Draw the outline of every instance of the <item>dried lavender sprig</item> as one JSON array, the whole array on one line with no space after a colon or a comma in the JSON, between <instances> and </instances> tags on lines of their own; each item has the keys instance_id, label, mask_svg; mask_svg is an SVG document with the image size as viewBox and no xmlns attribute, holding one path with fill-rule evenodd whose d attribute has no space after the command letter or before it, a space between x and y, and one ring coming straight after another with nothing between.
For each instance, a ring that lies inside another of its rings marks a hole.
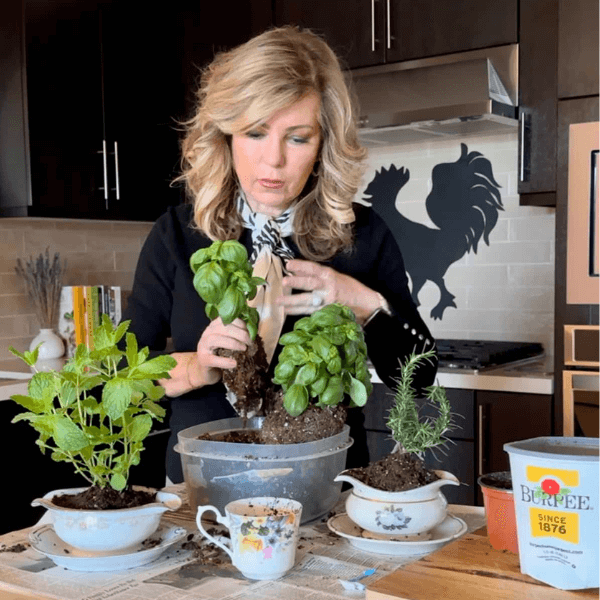
<instances>
[{"instance_id":1,"label":"dried lavender sprig","mask_svg":"<svg viewBox=\"0 0 600 600\"><path fill-rule=\"evenodd\" d=\"M18 258L15 270L25 281L28 296L32 302L41 328L51 328L55 326L58 314L62 284L62 278L67 264L66 259L61 265L60 254L56 252L51 262L48 247L45 253L41 254L34 260L31 256L24 263Z\"/></svg>"}]
</instances>

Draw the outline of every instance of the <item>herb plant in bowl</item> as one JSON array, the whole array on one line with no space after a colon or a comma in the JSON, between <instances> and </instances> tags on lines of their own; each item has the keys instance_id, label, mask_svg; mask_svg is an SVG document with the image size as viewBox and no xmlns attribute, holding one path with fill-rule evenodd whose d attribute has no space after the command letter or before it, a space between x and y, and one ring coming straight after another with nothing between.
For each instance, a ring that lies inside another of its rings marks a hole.
<instances>
[{"instance_id":1,"label":"herb plant in bowl","mask_svg":"<svg viewBox=\"0 0 600 600\"><path fill-rule=\"evenodd\" d=\"M428 531L443 521L447 514L447 501L439 489L445 485L459 485L458 478L445 471L428 469L420 458L426 450L444 445L447 441L445 436L455 425L450 405L443 387L434 385L426 388L427 398L439 411L437 418L420 418L413 382L414 373L419 363L432 358L435 354L433 349L421 354L412 353L401 367L394 394L394 402L387 419L387 424L396 443L394 450L386 457L365 467L347 470L337 476L336 480L352 483L353 489L346 502L346 508L349 518L362 528L375 534L394 535L417 535Z\"/></svg>"},{"instance_id":2,"label":"herb plant in bowl","mask_svg":"<svg viewBox=\"0 0 600 600\"><path fill-rule=\"evenodd\" d=\"M302 520L308 522L326 515L339 500L342 485L333 480L345 465L348 450L353 443L346 420L346 407L365 405L372 389L366 358L364 335L351 310L339 304L330 304L296 322L293 331L284 334L279 341L283 346L271 379L265 360L262 366L256 359L262 352L251 349L246 353L233 354L239 366L225 377L226 386L243 400L233 404L242 418L224 419L191 427L179 432L175 450L181 454L183 473L191 509L209 503L222 510L228 502L244 497L259 496L288 497L303 503ZM215 247L219 251L205 251L198 257L192 256L191 264L196 276L195 287L207 304L207 313L212 319L218 315L233 320L233 313L246 320L258 349L262 343L252 313L246 311L242 303L253 297L254 291L247 283L259 285L261 280L252 279L245 249L237 252L238 261L226 258L238 242L225 242ZM221 269L209 268L211 252ZM226 300L226 290L232 285L237 286L239 293L228 292L230 300ZM257 417L248 418L251 412L256 411ZM201 281L210 277L210 285Z\"/></svg>"},{"instance_id":3,"label":"herb plant in bowl","mask_svg":"<svg viewBox=\"0 0 600 600\"><path fill-rule=\"evenodd\" d=\"M284 444L306 442L335 435L343 429L347 407L364 405L372 390L367 364L366 346L363 332L350 308L339 304L331 304L296 322L292 331L280 337L279 343L284 345L271 381L261 338L258 332L258 311L247 304L256 295L257 287L266 283L263 279L253 276L246 249L238 241L231 240L223 242L218 241L192 255L190 265L194 273L194 286L206 304L206 315L212 319L220 317L226 325L239 317L247 324L253 344L246 352L219 350L221 354L235 357L237 368L223 371L223 378L232 404L242 418L265 415L260 433L253 441L269 444ZM344 404L346 397L350 397L349 404Z\"/></svg>"},{"instance_id":4,"label":"herb plant in bowl","mask_svg":"<svg viewBox=\"0 0 600 600\"><path fill-rule=\"evenodd\" d=\"M127 333L128 321L115 328L107 316L103 315L102 324L95 331L95 349L91 352L83 343L78 346L74 356L58 371L36 372L28 383L28 395L14 395L10 398L26 410L12 420L27 421L40 436L36 442L42 452L50 452L53 461L70 463L75 471L89 482L89 487L54 491L32 502L50 510L56 535L75 548L92 551L110 551L122 549L142 541L157 529L162 512L178 508L182 502L177 495L129 485L129 469L140 462L145 438L149 435L154 420L162 421L166 411L159 403L165 391L153 381L166 377L176 362L168 355L148 360L148 348L139 349L134 334ZM21 354L11 347L11 352L35 369L39 348ZM120 350L117 344L126 335L125 351Z\"/></svg>"}]
</instances>

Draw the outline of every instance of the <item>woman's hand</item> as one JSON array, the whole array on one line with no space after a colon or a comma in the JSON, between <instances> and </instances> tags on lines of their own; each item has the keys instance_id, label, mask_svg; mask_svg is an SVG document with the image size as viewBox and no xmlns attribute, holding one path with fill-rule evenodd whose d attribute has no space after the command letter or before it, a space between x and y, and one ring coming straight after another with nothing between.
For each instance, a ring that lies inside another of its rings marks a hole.
<instances>
[{"instance_id":1,"label":"woman's hand","mask_svg":"<svg viewBox=\"0 0 600 600\"><path fill-rule=\"evenodd\" d=\"M222 378L222 369L231 369L237 366L235 359L216 355L215 351L219 348L244 351L252 343L245 323L241 319L237 319L228 325L224 325L220 317L210 323L204 331L198 343L196 352L182 353L173 353L172 355L179 364L170 372L171 378L158 381L165 389L167 395L175 397L194 389L216 383Z\"/></svg>"},{"instance_id":2,"label":"woman's hand","mask_svg":"<svg viewBox=\"0 0 600 600\"><path fill-rule=\"evenodd\" d=\"M355 313L358 323L362 324L380 305L380 299L377 293L352 277L340 273L331 268L307 260L293 259L286 262L286 271L292 274L283 277L283 285L289 288L305 290L306 293L285 295L278 300L285 308L286 314L311 314L326 304L339 303L346 305ZM319 303L315 302L315 298L323 300Z\"/></svg>"}]
</instances>

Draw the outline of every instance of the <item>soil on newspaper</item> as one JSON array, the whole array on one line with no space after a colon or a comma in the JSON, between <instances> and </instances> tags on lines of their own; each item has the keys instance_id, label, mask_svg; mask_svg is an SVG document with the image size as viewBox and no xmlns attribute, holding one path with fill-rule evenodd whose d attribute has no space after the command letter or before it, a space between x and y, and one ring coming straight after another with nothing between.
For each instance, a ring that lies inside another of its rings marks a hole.
<instances>
[{"instance_id":1,"label":"soil on newspaper","mask_svg":"<svg viewBox=\"0 0 600 600\"><path fill-rule=\"evenodd\" d=\"M66 508L90 510L99 510L128 508L140 506L154 502L156 498L156 492L150 492L142 490L135 490L128 488L121 491L117 491L111 488L100 488L97 486L91 486L83 491L76 494L65 494L53 497L52 502L58 506Z\"/></svg>"},{"instance_id":2,"label":"soil on newspaper","mask_svg":"<svg viewBox=\"0 0 600 600\"><path fill-rule=\"evenodd\" d=\"M344 473L370 486L380 490L393 492L404 491L417 488L439 479L433 470L427 468L421 460L409 454L392 453L376 462L371 463L367 466L348 470Z\"/></svg>"},{"instance_id":3,"label":"soil on newspaper","mask_svg":"<svg viewBox=\"0 0 600 600\"><path fill-rule=\"evenodd\" d=\"M283 394L279 391L270 409L264 420L260 430L252 429L242 429L214 434L206 433L197 439L238 443L261 444L286 444L307 442L322 439L336 434L342 431L346 418L346 409L342 406L318 408L313 405L309 406L299 417L293 417L288 414L283 405Z\"/></svg>"}]
</instances>

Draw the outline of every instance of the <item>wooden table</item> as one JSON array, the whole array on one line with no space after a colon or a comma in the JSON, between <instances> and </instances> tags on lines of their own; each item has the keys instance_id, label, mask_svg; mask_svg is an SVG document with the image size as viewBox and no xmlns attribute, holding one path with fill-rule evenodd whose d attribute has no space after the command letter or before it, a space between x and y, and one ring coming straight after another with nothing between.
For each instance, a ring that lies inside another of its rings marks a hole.
<instances>
[{"instance_id":1,"label":"wooden table","mask_svg":"<svg viewBox=\"0 0 600 600\"><path fill-rule=\"evenodd\" d=\"M521 573L518 556L505 550L494 550L489 543L486 529L482 528L465 536L416 562L402 568L368 586L366 596L367 600L548 600L584 600L599 597L599 590L565 591L557 589Z\"/></svg>"}]
</instances>

